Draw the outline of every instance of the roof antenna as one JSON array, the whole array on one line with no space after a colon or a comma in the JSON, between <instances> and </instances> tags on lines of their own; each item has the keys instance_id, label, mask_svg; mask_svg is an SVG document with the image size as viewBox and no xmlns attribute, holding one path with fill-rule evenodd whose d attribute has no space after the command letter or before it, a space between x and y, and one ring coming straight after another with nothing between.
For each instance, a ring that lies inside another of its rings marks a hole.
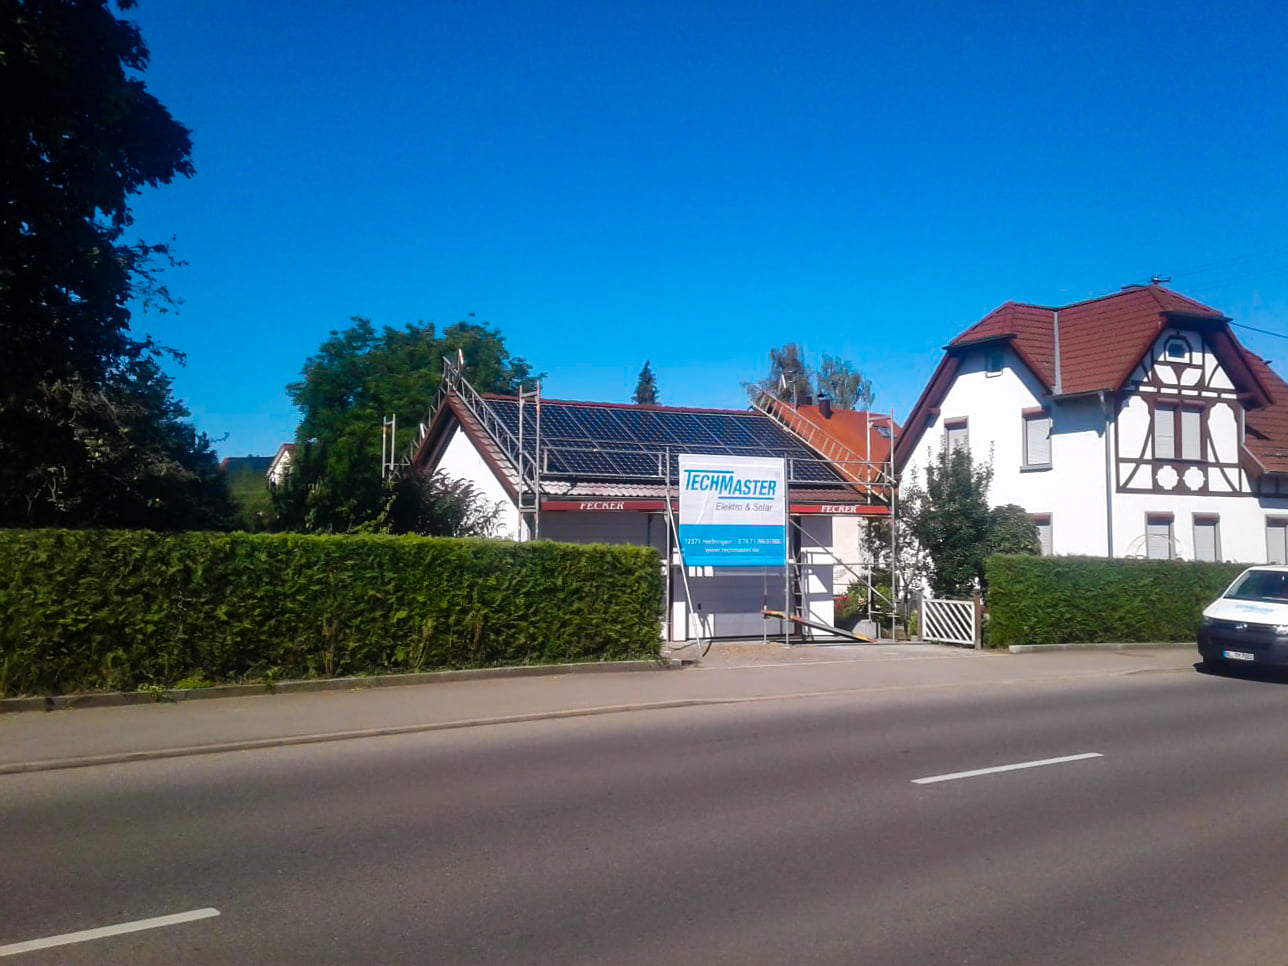
<instances>
[{"instance_id":1,"label":"roof antenna","mask_svg":"<svg viewBox=\"0 0 1288 966\"><path fill-rule=\"evenodd\" d=\"M1169 283L1172 281L1172 276L1155 274L1150 277L1150 283L1157 285Z\"/></svg>"}]
</instances>

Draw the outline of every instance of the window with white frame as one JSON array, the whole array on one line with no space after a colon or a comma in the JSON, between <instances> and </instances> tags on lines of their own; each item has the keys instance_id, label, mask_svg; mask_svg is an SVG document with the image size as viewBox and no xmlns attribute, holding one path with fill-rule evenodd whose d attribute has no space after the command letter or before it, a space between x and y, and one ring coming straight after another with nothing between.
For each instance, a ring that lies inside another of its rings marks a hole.
<instances>
[{"instance_id":1,"label":"window with white frame","mask_svg":"<svg viewBox=\"0 0 1288 966\"><path fill-rule=\"evenodd\" d=\"M1169 514L1149 514L1146 518L1146 555L1148 559L1172 559L1174 555L1173 550L1173 516Z\"/></svg>"},{"instance_id":2,"label":"window with white frame","mask_svg":"<svg viewBox=\"0 0 1288 966\"><path fill-rule=\"evenodd\" d=\"M1288 564L1288 520L1282 519L1267 519L1266 527L1267 562L1274 564Z\"/></svg>"},{"instance_id":3,"label":"window with white frame","mask_svg":"<svg viewBox=\"0 0 1288 966\"><path fill-rule=\"evenodd\" d=\"M1027 412L1023 416L1024 441L1024 466L1028 468L1039 467L1049 467L1051 463L1051 431L1052 419L1049 411Z\"/></svg>"},{"instance_id":4,"label":"window with white frame","mask_svg":"<svg viewBox=\"0 0 1288 966\"><path fill-rule=\"evenodd\" d=\"M1219 516L1212 514L1194 514L1193 518L1194 540L1194 560L1215 562L1221 559Z\"/></svg>"},{"instance_id":5,"label":"window with white frame","mask_svg":"<svg viewBox=\"0 0 1288 966\"><path fill-rule=\"evenodd\" d=\"M1052 523L1050 514L1034 514L1031 518L1037 531L1042 556L1052 556Z\"/></svg>"},{"instance_id":6,"label":"window with white frame","mask_svg":"<svg viewBox=\"0 0 1288 966\"><path fill-rule=\"evenodd\" d=\"M956 419L945 422L945 449L950 456L959 449L968 449L969 442L968 437L968 425L966 419Z\"/></svg>"}]
</instances>

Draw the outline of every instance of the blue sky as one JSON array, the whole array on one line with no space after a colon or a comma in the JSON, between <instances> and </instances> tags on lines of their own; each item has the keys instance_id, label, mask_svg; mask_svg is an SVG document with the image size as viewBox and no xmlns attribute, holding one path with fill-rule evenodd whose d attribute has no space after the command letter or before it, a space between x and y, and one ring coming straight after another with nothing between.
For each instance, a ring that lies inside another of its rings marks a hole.
<instances>
[{"instance_id":1,"label":"blue sky","mask_svg":"<svg viewBox=\"0 0 1288 966\"><path fill-rule=\"evenodd\" d=\"M627 401L646 357L655 367L664 404L741 407L740 383L764 372L768 347L799 340L813 361L823 352L845 356L873 380L879 408L904 418L950 337L1007 298L1053 304L1106 293L1159 272L1174 275L1173 287L1255 327L1288 333L1288 80L1281 49L1288 13L1281 3L1032 3L542 2L313 3L143 0L133 13L153 54L147 85L193 133L196 177L138 197L135 229L149 241L173 237L186 266L167 279L184 304L177 314L136 313L133 327L189 354L175 387L223 455L271 454L299 420L283 390L330 331L357 314L391 326L421 320L446 325L472 314L500 328L510 349L547 372L547 396ZM1247 345L1288 371L1288 342L1237 329Z\"/></svg>"}]
</instances>

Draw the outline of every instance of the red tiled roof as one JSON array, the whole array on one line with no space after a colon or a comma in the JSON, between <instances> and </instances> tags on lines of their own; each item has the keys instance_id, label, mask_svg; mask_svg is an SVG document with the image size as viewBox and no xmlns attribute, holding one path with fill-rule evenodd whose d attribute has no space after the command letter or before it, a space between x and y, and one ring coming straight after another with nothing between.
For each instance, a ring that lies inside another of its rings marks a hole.
<instances>
[{"instance_id":1,"label":"red tiled roof","mask_svg":"<svg viewBox=\"0 0 1288 966\"><path fill-rule=\"evenodd\" d=\"M1175 319L1206 322L1218 352L1236 384L1251 397L1247 405L1247 450L1271 472L1288 472L1288 386L1262 360L1243 349L1226 325L1230 320L1215 309L1156 284L1129 287L1109 295L1061 306L1044 306L1007 301L953 339L933 378L915 405L896 448L896 464L902 466L917 443L925 422L948 390L956 370L956 360L966 347L991 340L1005 341L1050 392L1068 395L1120 389L1161 331ZM1059 374L1055 364L1055 334L1059 322Z\"/></svg>"},{"instance_id":2,"label":"red tiled roof","mask_svg":"<svg viewBox=\"0 0 1288 966\"><path fill-rule=\"evenodd\" d=\"M1288 473L1288 386L1270 367L1264 360L1241 348L1243 356L1272 399L1269 405L1256 409L1247 410L1245 416L1246 435L1245 447L1266 470L1273 473Z\"/></svg>"},{"instance_id":3,"label":"red tiled roof","mask_svg":"<svg viewBox=\"0 0 1288 966\"><path fill-rule=\"evenodd\" d=\"M892 438L882 433L898 433L898 427L888 415L834 408L830 417L825 419L817 405L803 404L795 408L796 417L839 442L858 459L874 462L888 461ZM784 405L784 409L790 412L790 407Z\"/></svg>"},{"instance_id":4,"label":"red tiled roof","mask_svg":"<svg viewBox=\"0 0 1288 966\"><path fill-rule=\"evenodd\" d=\"M1173 314L1224 322L1225 317L1214 309L1155 284L1128 288L1110 295L1056 307L1007 302L956 337L949 347L960 347L989 338L1005 338L1048 389L1054 390L1059 380L1062 395L1118 389ZM1059 329L1060 381L1055 371L1055 332L1057 311Z\"/></svg>"}]
</instances>

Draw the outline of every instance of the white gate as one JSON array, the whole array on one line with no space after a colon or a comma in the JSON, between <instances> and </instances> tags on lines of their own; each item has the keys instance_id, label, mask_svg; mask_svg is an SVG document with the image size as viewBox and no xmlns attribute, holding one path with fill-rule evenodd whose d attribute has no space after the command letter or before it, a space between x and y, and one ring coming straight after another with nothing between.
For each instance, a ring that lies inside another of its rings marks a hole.
<instances>
[{"instance_id":1,"label":"white gate","mask_svg":"<svg viewBox=\"0 0 1288 966\"><path fill-rule=\"evenodd\" d=\"M975 603L971 600L925 599L923 603L923 639L928 642L947 643L971 646L976 645L977 617Z\"/></svg>"}]
</instances>

